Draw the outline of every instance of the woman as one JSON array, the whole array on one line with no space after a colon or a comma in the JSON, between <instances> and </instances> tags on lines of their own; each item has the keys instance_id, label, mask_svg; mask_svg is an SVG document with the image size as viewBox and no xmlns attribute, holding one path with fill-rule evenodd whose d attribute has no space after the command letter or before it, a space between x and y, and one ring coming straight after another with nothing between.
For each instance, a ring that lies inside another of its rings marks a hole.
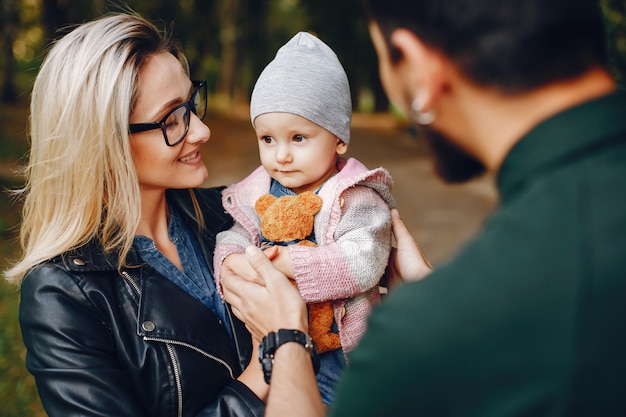
<instances>
[{"instance_id":1,"label":"woman","mask_svg":"<svg viewBox=\"0 0 626 417\"><path fill-rule=\"evenodd\" d=\"M31 149L21 230L22 258L5 274L8 279L21 285L20 323L27 350L26 366L34 376L44 408L50 416L262 416L267 388L257 362L248 365L253 352L250 334L215 293L211 268L215 234L231 225L220 204L220 189L197 189L209 175L200 155L200 146L210 138L210 130L202 121L206 111L206 83L189 80L185 57L174 43L149 22L136 15L114 14L79 26L55 43L41 67L32 92L31 117Z\"/></svg>"}]
</instances>

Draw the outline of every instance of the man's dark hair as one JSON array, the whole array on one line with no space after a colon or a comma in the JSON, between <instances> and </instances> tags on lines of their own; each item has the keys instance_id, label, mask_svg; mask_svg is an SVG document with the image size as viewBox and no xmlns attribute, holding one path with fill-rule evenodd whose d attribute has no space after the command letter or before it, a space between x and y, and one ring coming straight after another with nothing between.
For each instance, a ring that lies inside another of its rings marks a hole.
<instances>
[{"instance_id":1,"label":"man's dark hair","mask_svg":"<svg viewBox=\"0 0 626 417\"><path fill-rule=\"evenodd\" d=\"M393 29L406 28L416 34L424 43L441 51L456 64L465 75L476 83L488 87L494 87L505 93L520 93L556 81L574 77L595 66L607 67L606 40L602 15L598 0L371 0L365 1L370 18L377 22L388 42ZM399 59L398 52L390 48L392 59Z\"/></svg>"}]
</instances>

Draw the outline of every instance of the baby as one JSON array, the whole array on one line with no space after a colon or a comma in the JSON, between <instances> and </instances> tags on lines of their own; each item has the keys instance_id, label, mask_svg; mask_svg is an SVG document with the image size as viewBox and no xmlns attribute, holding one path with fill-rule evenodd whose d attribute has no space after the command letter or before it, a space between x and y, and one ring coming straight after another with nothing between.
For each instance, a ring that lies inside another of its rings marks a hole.
<instances>
[{"instance_id":1,"label":"baby","mask_svg":"<svg viewBox=\"0 0 626 417\"><path fill-rule=\"evenodd\" d=\"M340 348L320 353L321 366L317 376L322 399L327 405L333 401L336 383L346 363L346 353L354 348L365 331L367 318L373 305L379 301L379 281L385 270L391 246L391 227L390 208L395 205L391 192L392 179L384 168L369 170L354 158L346 159L342 157L347 151L350 140L350 125L352 109L348 79L335 53L315 36L301 31L284 45L259 76L252 93L250 107L252 125L255 129L262 165L240 182L228 187L223 193L224 208L236 221L232 229L218 234L215 258L215 273L219 288L219 270L223 263L235 262L247 245L260 245L265 240L260 231L260 221L255 209L256 200L268 193L277 197L299 195L307 191L317 194L322 200L321 210L315 215L313 232L309 237L316 245L296 245L278 246L278 254L272 261L277 268L295 282L304 300L309 304L332 301L332 331L339 335Z\"/></svg>"}]
</instances>

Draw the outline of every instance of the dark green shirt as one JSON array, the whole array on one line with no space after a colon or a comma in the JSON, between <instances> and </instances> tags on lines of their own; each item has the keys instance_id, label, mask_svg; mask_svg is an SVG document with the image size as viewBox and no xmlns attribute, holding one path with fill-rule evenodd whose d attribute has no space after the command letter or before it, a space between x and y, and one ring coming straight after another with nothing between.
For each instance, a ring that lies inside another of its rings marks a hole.
<instances>
[{"instance_id":1,"label":"dark green shirt","mask_svg":"<svg viewBox=\"0 0 626 417\"><path fill-rule=\"evenodd\" d=\"M483 416L626 416L626 94L620 92L574 107L541 123L515 145L507 157L497 177L502 207L490 218L481 234L450 262L424 280L397 288L370 317L368 332L350 357L351 363L340 386L332 416Z\"/></svg>"}]
</instances>

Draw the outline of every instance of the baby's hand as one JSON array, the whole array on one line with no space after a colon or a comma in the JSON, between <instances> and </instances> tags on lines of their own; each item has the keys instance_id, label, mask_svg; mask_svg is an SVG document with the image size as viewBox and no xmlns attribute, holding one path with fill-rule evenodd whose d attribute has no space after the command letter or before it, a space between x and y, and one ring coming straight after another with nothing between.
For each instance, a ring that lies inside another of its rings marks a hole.
<instances>
[{"instance_id":1,"label":"baby's hand","mask_svg":"<svg viewBox=\"0 0 626 417\"><path fill-rule=\"evenodd\" d=\"M263 249L263 253L271 260L274 260L279 254L279 247L274 245L270 245L265 249Z\"/></svg>"},{"instance_id":2,"label":"baby's hand","mask_svg":"<svg viewBox=\"0 0 626 417\"><path fill-rule=\"evenodd\" d=\"M263 251L266 255L272 262L275 268L292 280L294 279L294 274L292 266L289 252L289 248L286 246L273 245Z\"/></svg>"}]
</instances>

